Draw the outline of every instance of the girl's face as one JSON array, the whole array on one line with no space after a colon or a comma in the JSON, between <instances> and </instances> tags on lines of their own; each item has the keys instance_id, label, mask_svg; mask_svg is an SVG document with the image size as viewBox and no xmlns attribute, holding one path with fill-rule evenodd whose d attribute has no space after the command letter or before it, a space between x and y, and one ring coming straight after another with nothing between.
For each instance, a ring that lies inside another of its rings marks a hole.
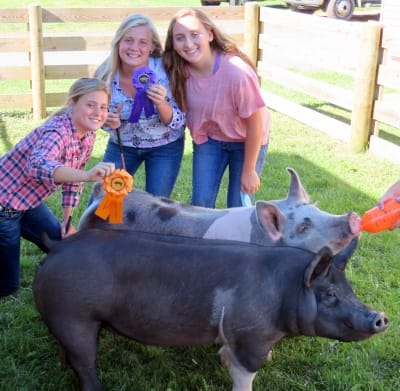
<instances>
[{"instance_id":1,"label":"girl's face","mask_svg":"<svg viewBox=\"0 0 400 391\"><path fill-rule=\"evenodd\" d=\"M172 31L173 37L173 46L175 51L186 61L193 65L201 63L203 60L208 59L211 51L210 43L213 39L213 35L211 31L208 31L200 21L200 20L193 16L184 16L176 21Z\"/></svg>"},{"instance_id":2,"label":"girl's face","mask_svg":"<svg viewBox=\"0 0 400 391\"><path fill-rule=\"evenodd\" d=\"M84 136L89 131L94 131L103 126L107 118L108 106L108 95L103 91L94 91L81 96L77 102L69 101L68 107L72 109L70 114L72 121L80 136Z\"/></svg>"},{"instance_id":3,"label":"girl's face","mask_svg":"<svg viewBox=\"0 0 400 391\"><path fill-rule=\"evenodd\" d=\"M152 43L152 34L150 29L146 26L136 26L129 29L122 38L119 44L119 55L122 65L134 68L138 68L143 66L147 66L150 54L154 50L154 46Z\"/></svg>"}]
</instances>

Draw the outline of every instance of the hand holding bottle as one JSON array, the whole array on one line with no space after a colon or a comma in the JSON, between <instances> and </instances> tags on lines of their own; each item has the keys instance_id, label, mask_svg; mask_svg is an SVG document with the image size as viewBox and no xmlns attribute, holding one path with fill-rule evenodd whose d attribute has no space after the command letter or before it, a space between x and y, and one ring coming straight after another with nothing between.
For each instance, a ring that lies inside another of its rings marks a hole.
<instances>
[{"instance_id":1,"label":"hand holding bottle","mask_svg":"<svg viewBox=\"0 0 400 391\"><path fill-rule=\"evenodd\" d=\"M392 229L400 227L400 202L393 198L386 198L382 203L382 205L379 204L365 213L362 218L360 228L361 230L366 231L373 233L377 233L385 230Z\"/></svg>"},{"instance_id":2,"label":"hand holding bottle","mask_svg":"<svg viewBox=\"0 0 400 391\"><path fill-rule=\"evenodd\" d=\"M396 200L400 202L400 180L399 180L390 187L383 196L379 199L378 204L378 205L382 210L384 202L391 198Z\"/></svg>"}]
</instances>

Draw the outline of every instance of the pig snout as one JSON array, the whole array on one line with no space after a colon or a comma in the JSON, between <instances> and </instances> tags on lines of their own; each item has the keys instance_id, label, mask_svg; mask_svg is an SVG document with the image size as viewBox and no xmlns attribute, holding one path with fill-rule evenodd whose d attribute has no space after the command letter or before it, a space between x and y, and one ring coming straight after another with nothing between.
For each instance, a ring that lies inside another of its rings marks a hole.
<instances>
[{"instance_id":1,"label":"pig snout","mask_svg":"<svg viewBox=\"0 0 400 391\"><path fill-rule=\"evenodd\" d=\"M350 212L348 215L348 217L349 227L352 234L356 236L359 236L360 232L360 226L361 220L360 216L356 213L354 212Z\"/></svg>"},{"instance_id":2,"label":"pig snout","mask_svg":"<svg viewBox=\"0 0 400 391\"><path fill-rule=\"evenodd\" d=\"M348 323L349 328L355 332L354 334L350 333L346 335L343 341L347 341L362 340L370 338L372 335L377 334L383 332L387 329L388 325L388 318L384 312L368 311L366 313L355 311L351 314L351 319L349 325Z\"/></svg>"},{"instance_id":3,"label":"pig snout","mask_svg":"<svg viewBox=\"0 0 400 391\"><path fill-rule=\"evenodd\" d=\"M383 312L378 312L380 313L375 313L371 315L370 325L370 329L372 333L378 333L382 332L386 330L388 326L388 319L385 313Z\"/></svg>"}]
</instances>

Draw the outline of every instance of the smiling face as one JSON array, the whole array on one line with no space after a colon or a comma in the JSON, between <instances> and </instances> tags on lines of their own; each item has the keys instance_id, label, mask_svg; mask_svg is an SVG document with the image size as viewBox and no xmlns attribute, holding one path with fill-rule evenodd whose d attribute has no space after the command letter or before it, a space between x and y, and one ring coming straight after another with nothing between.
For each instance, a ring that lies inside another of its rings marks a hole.
<instances>
[{"instance_id":1,"label":"smiling face","mask_svg":"<svg viewBox=\"0 0 400 391\"><path fill-rule=\"evenodd\" d=\"M122 66L127 66L133 69L149 65L148 64L150 53L154 50L154 46L152 42L152 34L150 28L144 25L131 27L123 36L119 44L119 55Z\"/></svg>"},{"instance_id":2,"label":"smiling face","mask_svg":"<svg viewBox=\"0 0 400 391\"><path fill-rule=\"evenodd\" d=\"M199 66L210 59L211 51L210 43L213 39L213 35L212 32L207 30L200 20L193 16L187 15L177 20L173 28L173 46L175 51L192 66Z\"/></svg>"},{"instance_id":3,"label":"smiling face","mask_svg":"<svg viewBox=\"0 0 400 391\"><path fill-rule=\"evenodd\" d=\"M79 134L82 138L88 131L94 131L103 126L107 118L108 104L108 95L103 91L94 91L81 96L76 102L70 100L68 103L68 107L73 110L70 115L73 123Z\"/></svg>"}]
</instances>

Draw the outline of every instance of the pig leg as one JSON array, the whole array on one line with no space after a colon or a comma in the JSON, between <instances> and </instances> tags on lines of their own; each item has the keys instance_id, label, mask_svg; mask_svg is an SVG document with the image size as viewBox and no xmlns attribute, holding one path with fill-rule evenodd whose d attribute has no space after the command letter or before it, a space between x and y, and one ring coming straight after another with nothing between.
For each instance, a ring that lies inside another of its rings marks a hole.
<instances>
[{"instance_id":1,"label":"pig leg","mask_svg":"<svg viewBox=\"0 0 400 391\"><path fill-rule=\"evenodd\" d=\"M81 384L81 391L102 391L103 388L97 376L96 365L97 343L100 326L100 322L75 322L67 327L60 330L52 328L57 339L61 342L65 355L66 360L80 378ZM70 323L65 320L64 324Z\"/></svg>"},{"instance_id":2,"label":"pig leg","mask_svg":"<svg viewBox=\"0 0 400 391\"><path fill-rule=\"evenodd\" d=\"M220 358L224 366L228 368L230 374L233 382L233 386L232 391L252 391L252 383L256 374L248 371L240 365L232 354L232 352L228 346L223 346L219 351Z\"/></svg>"},{"instance_id":3,"label":"pig leg","mask_svg":"<svg viewBox=\"0 0 400 391\"><path fill-rule=\"evenodd\" d=\"M230 374L233 382L233 387L232 391L252 391L252 383L256 373L252 373L248 371L239 364L236 359L229 346L228 341L225 336L223 329L223 325L225 309L223 306L221 313L219 328L218 341L222 342L223 344L218 353L220 356L221 361L224 366L228 368Z\"/></svg>"}]
</instances>

